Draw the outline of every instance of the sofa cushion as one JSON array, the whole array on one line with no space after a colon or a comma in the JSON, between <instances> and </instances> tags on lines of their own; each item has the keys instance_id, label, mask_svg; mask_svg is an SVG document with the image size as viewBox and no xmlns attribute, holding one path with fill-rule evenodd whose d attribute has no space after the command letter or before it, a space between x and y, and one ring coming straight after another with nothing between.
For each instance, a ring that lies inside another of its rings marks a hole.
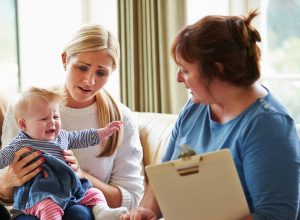
<instances>
[{"instance_id":1,"label":"sofa cushion","mask_svg":"<svg viewBox=\"0 0 300 220\"><path fill-rule=\"evenodd\" d=\"M141 143L143 147L143 151L144 155L143 162L145 166L151 164L159 163L166 149L167 144L173 127L177 119L177 115L170 114L154 113L135 112L140 134Z\"/></svg>"}]
</instances>

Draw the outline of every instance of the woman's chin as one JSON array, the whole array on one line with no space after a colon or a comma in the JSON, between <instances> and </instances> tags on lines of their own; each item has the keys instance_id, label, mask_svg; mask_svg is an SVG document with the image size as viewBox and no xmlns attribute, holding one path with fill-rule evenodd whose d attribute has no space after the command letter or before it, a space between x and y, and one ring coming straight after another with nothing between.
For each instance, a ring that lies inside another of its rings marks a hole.
<instances>
[{"instance_id":1,"label":"woman's chin","mask_svg":"<svg viewBox=\"0 0 300 220\"><path fill-rule=\"evenodd\" d=\"M89 106L95 102L96 101L95 96L89 95L91 96L76 95L76 97L73 97L72 100L68 100L67 105L69 107L77 108L81 108Z\"/></svg>"}]
</instances>

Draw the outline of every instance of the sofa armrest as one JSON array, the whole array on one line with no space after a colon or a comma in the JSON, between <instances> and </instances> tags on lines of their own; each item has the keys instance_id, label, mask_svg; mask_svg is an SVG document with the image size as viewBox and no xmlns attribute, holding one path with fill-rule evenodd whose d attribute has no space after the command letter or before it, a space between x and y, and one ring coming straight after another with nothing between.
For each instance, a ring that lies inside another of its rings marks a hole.
<instances>
[{"instance_id":1,"label":"sofa armrest","mask_svg":"<svg viewBox=\"0 0 300 220\"><path fill-rule=\"evenodd\" d=\"M135 112L138 126L139 127L140 137L144 155L143 160L144 166L152 164L159 163L166 149L169 138L173 127L177 119L177 115L171 114L153 113Z\"/></svg>"}]
</instances>

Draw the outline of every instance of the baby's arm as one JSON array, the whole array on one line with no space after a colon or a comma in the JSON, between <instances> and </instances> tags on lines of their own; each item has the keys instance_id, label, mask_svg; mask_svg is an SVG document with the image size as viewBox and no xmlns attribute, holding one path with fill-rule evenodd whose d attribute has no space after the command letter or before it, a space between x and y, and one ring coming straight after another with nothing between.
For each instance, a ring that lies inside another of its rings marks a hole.
<instances>
[{"instance_id":1,"label":"baby's arm","mask_svg":"<svg viewBox=\"0 0 300 220\"><path fill-rule=\"evenodd\" d=\"M68 149L74 149L83 148L96 145L100 143L106 139L110 136L115 132L120 130L122 126L123 123L120 121L114 121L103 127L105 128L95 129L93 128L84 130L76 131L72 131L70 132L62 130L61 134L62 138L66 138L68 142Z\"/></svg>"},{"instance_id":2,"label":"baby's arm","mask_svg":"<svg viewBox=\"0 0 300 220\"><path fill-rule=\"evenodd\" d=\"M99 137L100 141L102 141L106 139L110 136L115 132L120 130L122 127L122 122L120 121L114 121L110 123L103 128L97 129L97 133Z\"/></svg>"},{"instance_id":3,"label":"baby's arm","mask_svg":"<svg viewBox=\"0 0 300 220\"><path fill-rule=\"evenodd\" d=\"M15 152L17 151L17 148L12 147L8 146L7 147L3 147L0 151L0 169L2 169L11 164L13 160Z\"/></svg>"}]
</instances>

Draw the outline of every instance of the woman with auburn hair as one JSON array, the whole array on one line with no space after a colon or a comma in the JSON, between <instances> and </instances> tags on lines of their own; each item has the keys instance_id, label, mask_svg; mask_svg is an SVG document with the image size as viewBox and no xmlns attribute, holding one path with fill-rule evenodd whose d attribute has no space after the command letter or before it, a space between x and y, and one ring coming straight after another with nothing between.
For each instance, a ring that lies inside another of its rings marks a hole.
<instances>
[{"instance_id":1,"label":"woman with auburn hair","mask_svg":"<svg viewBox=\"0 0 300 220\"><path fill-rule=\"evenodd\" d=\"M251 21L257 16L257 11L251 11L246 17L232 16L206 16L195 23L186 27L176 36L171 49L173 57L178 66L177 81L190 90L191 98L183 108L173 129L169 143L162 162L176 159L180 151L180 147L186 144L198 154L216 151L225 148L230 149L235 163L251 214L238 219L251 220L299 220L299 193L300 143L294 120L283 105L272 95L271 91L258 82L260 75L260 50L256 43L262 41L256 29L251 25ZM154 220L162 216L152 188L149 184L138 209L132 211L122 216L121 220Z\"/></svg>"}]
</instances>

